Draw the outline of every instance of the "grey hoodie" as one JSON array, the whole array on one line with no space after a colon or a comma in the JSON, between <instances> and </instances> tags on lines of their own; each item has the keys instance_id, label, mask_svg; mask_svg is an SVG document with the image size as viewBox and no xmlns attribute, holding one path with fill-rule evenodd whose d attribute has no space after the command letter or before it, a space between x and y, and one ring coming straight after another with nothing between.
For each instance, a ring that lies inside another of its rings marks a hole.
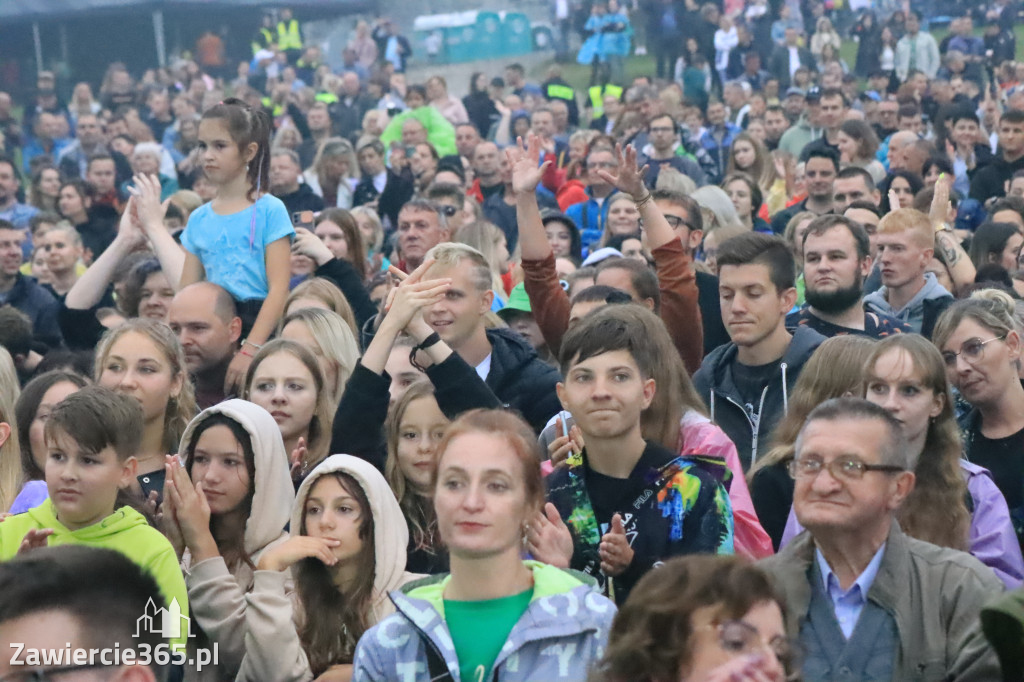
<instances>
[{"instance_id":1,"label":"grey hoodie","mask_svg":"<svg viewBox=\"0 0 1024 682\"><path fill-rule=\"evenodd\" d=\"M264 551L288 538L285 530L293 504L294 492L290 477L288 460L278 425L263 408L248 401L232 399L209 408L193 419L184 432L178 452L184 455L197 427L213 415L224 414L238 423L249 433L253 449L255 474L251 510L244 532L244 547L254 567ZM206 638L194 641L198 648L207 648L215 642L218 646L219 664L199 672L186 665L186 680L219 680L234 679L245 653L245 619L246 593L253 587L253 571L249 564L243 563L228 567L222 557L218 556L193 565L187 550L181 561L192 610L192 616Z\"/></svg>"},{"instance_id":2,"label":"grey hoodie","mask_svg":"<svg viewBox=\"0 0 1024 682\"><path fill-rule=\"evenodd\" d=\"M286 587L290 577L289 572L256 570L254 588L246 597L245 657L237 678L239 682L302 682L313 679L306 654L299 639L297 624L302 622L301 603L287 593ZM349 455L332 455L319 464L305 479L297 492L291 514L290 532L293 537L299 535L306 501L317 480L328 473L343 472L353 477L358 483L369 501L374 524L375 571L370 624L376 624L395 610L388 593L421 576L405 572L408 528L398 502L383 476L374 466L363 460Z\"/></svg>"},{"instance_id":3,"label":"grey hoodie","mask_svg":"<svg viewBox=\"0 0 1024 682\"><path fill-rule=\"evenodd\" d=\"M952 295L939 282L931 272L924 274L925 283L913 298L900 310L894 310L887 299L888 288L884 285L876 291L864 297L864 303L869 311L889 315L909 324L915 332L929 337L939 313L953 301Z\"/></svg>"}]
</instances>

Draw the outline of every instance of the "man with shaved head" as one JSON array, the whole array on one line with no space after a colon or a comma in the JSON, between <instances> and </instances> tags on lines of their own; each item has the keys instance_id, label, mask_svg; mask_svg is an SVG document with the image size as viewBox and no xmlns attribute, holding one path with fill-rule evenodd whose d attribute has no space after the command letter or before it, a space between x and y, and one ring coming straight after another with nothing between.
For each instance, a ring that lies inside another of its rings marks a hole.
<instances>
[{"instance_id":1,"label":"man with shaved head","mask_svg":"<svg viewBox=\"0 0 1024 682\"><path fill-rule=\"evenodd\" d=\"M238 342L241 335L241 320L238 316L234 300L228 292L216 284L204 281L192 284L180 290L171 302L168 317L170 327L180 341L185 353L186 365L194 383L197 402L201 410L228 399L224 389L226 371L238 348Z\"/></svg>"},{"instance_id":2,"label":"man with shaved head","mask_svg":"<svg viewBox=\"0 0 1024 682\"><path fill-rule=\"evenodd\" d=\"M905 168L904 152L904 148L914 143L918 140L918 136L914 133L909 131L899 131L890 138L887 156L889 170L895 170Z\"/></svg>"}]
</instances>

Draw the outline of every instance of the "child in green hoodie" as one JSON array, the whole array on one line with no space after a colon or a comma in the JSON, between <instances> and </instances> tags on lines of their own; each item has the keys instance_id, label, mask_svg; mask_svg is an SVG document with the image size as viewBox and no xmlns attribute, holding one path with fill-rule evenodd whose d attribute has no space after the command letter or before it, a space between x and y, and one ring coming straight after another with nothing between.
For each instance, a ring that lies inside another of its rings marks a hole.
<instances>
[{"instance_id":1,"label":"child in green hoodie","mask_svg":"<svg viewBox=\"0 0 1024 682\"><path fill-rule=\"evenodd\" d=\"M141 441L143 416L138 400L98 386L89 386L70 396L53 409L45 427L46 458L45 473L49 499L26 512L6 518L0 525L0 562L45 545L75 544L112 549L122 553L152 575L159 586L166 606L172 611L175 600L182 616L188 616L187 593L182 573L170 542L130 505L125 489L135 477L137 461L133 455ZM180 635L171 638L172 646L183 650L189 629L181 627Z\"/></svg>"}]
</instances>

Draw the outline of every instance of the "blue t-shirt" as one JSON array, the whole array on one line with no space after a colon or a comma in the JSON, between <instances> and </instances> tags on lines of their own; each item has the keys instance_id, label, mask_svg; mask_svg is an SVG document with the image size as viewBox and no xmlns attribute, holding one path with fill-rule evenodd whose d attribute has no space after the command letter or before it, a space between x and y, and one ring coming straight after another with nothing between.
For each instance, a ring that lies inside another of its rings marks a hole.
<instances>
[{"instance_id":1,"label":"blue t-shirt","mask_svg":"<svg viewBox=\"0 0 1024 682\"><path fill-rule=\"evenodd\" d=\"M280 199L268 194L259 198L253 206L229 215L219 215L212 210L211 203L206 203L192 213L181 236L181 243L188 252L197 256L203 265L207 280L224 288L238 301L262 300L266 298L269 290L265 261L265 246L284 237L291 237L295 233L286 208ZM253 212L255 208L255 224L253 227Z\"/></svg>"}]
</instances>

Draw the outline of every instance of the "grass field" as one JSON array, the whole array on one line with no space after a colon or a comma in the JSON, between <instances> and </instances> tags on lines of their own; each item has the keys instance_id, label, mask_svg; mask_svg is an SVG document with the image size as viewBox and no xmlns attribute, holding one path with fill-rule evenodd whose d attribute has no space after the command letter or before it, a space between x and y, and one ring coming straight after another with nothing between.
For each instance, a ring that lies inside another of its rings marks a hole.
<instances>
[{"instance_id":1,"label":"grass field","mask_svg":"<svg viewBox=\"0 0 1024 682\"><path fill-rule=\"evenodd\" d=\"M591 67L572 62L561 65L564 79L580 92L585 91L589 84ZM631 82L634 77L644 75L653 75L655 71L654 59L651 55L631 56L626 60L625 67L627 82ZM839 54L851 70L855 65L857 51L857 42L850 40L845 40ZM1015 28L1017 36L1017 58L1021 60L1021 55L1024 50L1024 24ZM543 81L547 68L554 62L549 60L535 68L532 73L534 80ZM937 41L941 41L949 31L943 28L932 32Z\"/></svg>"}]
</instances>

